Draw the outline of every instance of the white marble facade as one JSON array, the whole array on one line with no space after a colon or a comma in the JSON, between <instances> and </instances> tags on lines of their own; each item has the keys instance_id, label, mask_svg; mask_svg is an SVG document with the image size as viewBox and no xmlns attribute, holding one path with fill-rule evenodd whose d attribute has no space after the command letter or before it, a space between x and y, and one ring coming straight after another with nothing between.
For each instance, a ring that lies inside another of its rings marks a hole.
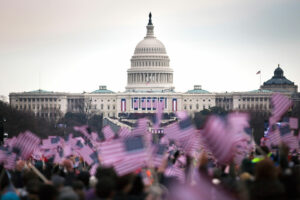
<instances>
[{"instance_id":1,"label":"white marble facade","mask_svg":"<svg viewBox=\"0 0 300 200\"><path fill-rule=\"evenodd\" d=\"M185 110L192 115L196 112L216 106L222 107L227 110L248 110L253 109L265 111L270 111L270 98L273 92L269 90L262 89L246 92L214 93L203 90L200 85L195 85L193 89L186 92L175 92L173 84L173 71L169 66L170 60L167 54L165 46L154 35L154 27L150 14L149 16L146 35L142 41L138 43L134 51L134 54L131 59L131 65L127 72L127 84L125 92L116 93L107 89L106 86L100 86L99 89L91 93L70 93L52 92L41 90L17 93L10 93L9 98L11 106L19 110L32 111L35 115L52 119L57 119L69 112L81 112L89 114L103 114L104 116L117 117L122 113L152 113L156 111L157 104L159 101L164 103L165 107L164 112L168 113ZM285 95L293 95L289 91Z\"/></svg>"}]
</instances>

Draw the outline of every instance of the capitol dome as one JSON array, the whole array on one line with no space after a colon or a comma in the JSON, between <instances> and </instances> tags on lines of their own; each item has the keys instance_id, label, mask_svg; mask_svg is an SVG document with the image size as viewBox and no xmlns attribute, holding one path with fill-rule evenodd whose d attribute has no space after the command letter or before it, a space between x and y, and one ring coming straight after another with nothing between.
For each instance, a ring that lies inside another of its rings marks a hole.
<instances>
[{"instance_id":1,"label":"capitol dome","mask_svg":"<svg viewBox=\"0 0 300 200\"><path fill-rule=\"evenodd\" d=\"M154 35L154 27L152 23L152 16L150 12L147 28L147 33L143 40L138 43L134 51L134 54L131 59L131 67L128 71L128 79L127 84L126 91L131 92L157 92L172 91L174 90L173 83L173 70L169 66L170 59L167 54L166 49L163 43L157 39Z\"/></svg>"}]
</instances>

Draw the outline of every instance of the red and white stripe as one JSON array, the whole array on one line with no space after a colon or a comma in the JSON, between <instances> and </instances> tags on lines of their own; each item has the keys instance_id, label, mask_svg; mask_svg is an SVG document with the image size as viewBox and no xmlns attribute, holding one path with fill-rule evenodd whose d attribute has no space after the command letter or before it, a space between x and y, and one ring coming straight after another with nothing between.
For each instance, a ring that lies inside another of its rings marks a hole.
<instances>
[{"instance_id":1,"label":"red and white stripe","mask_svg":"<svg viewBox=\"0 0 300 200\"><path fill-rule=\"evenodd\" d=\"M173 99L172 104L172 111L175 112L177 111L177 99Z\"/></svg>"},{"instance_id":2,"label":"red and white stripe","mask_svg":"<svg viewBox=\"0 0 300 200\"><path fill-rule=\"evenodd\" d=\"M126 101L127 100L123 99L121 101L121 112L125 112L126 110Z\"/></svg>"},{"instance_id":3,"label":"red and white stripe","mask_svg":"<svg viewBox=\"0 0 300 200\"><path fill-rule=\"evenodd\" d=\"M287 97L279 93L276 93L272 95L272 99L271 100L273 105L272 116L270 118L270 125L271 125L279 121L283 114L291 107L292 103L292 101Z\"/></svg>"},{"instance_id":4,"label":"red and white stripe","mask_svg":"<svg viewBox=\"0 0 300 200\"><path fill-rule=\"evenodd\" d=\"M289 125L291 129L298 129L298 118L294 118L292 117L290 118L289 119Z\"/></svg>"},{"instance_id":5,"label":"red and white stripe","mask_svg":"<svg viewBox=\"0 0 300 200\"><path fill-rule=\"evenodd\" d=\"M114 132L108 124L107 126L105 126L102 130L103 135L104 135L105 140L110 140L114 138L115 137L115 133Z\"/></svg>"}]
</instances>

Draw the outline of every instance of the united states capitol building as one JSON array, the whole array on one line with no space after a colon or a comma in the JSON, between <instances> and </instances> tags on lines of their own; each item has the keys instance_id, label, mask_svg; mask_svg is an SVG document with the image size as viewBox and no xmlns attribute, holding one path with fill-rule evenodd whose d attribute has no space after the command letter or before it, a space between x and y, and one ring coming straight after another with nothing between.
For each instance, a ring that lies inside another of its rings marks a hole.
<instances>
[{"instance_id":1,"label":"united states capitol building","mask_svg":"<svg viewBox=\"0 0 300 200\"><path fill-rule=\"evenodd\" d=\"M68 112L79 112L89 114L103 114L104 117L111 117L116 118L125 117L135 113L155 113L159 101L164 104L164 113L172 113L185 110L192 115L196 112L216 106L221 107L227 110L258 110L267 112L271 109L270 102L271 95L275 92L281 92L293 98L297 98L298 94L297 87L293 82L285 78L283 70L279 66L275 69L273 77L264 83L259 89L246 92L217 93L204 90L200 85L195 85L194 88L185 92L176 92L173 83L173 71L170 65L170 59L167 54L164 44L155 37L153 25L150 12L146 35L143 40L138 43L131 58L131 65L127 72L127 85L124 92L114 92L110 90L105 86L99 86L99 89L89 93L72 93L56 92L41 90L9 94L10 105L17 110L31 111L37 116L52 119L58 119Z\"/></svg>"}]
</instances>

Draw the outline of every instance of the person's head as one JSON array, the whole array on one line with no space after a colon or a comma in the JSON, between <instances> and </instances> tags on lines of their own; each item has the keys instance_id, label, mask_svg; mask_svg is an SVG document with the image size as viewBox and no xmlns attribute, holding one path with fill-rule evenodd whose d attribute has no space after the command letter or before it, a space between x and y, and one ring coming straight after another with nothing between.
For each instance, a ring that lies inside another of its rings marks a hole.
<instances>
[{"instance_id":1,"label":"person's head","mask_svg":"<svg viewBox=\"0 0 300 200\"><path fill-rule=\"evenodd\" d=\"M117 175L114 169L115 168L109 167L98 167L96 172L95 177L99 180L104 177L109 177L116 180L117 179Z\"/></svg>"},{"instance_id":2,"label":"person's head","mask_svg":"<svg viewBox=\"0 0 300 200\"><path fill-rule=\"evenodd\" d=\"M63 161L63 165L67 170L69 172L73 172L74 171L73 167L73 163L70 159L66 159Z\"/></svg>"},{"instance_id":3,"label":"person's head","mask_svg":"<svg viewBox=\"0 0 300 200\"><path fill-rule=\"evenodd\" d=\"M104 177L100 179L99 179L96 185L96 189L95 191L97 196L100 198L106 199L113 198L115 191L115 182L112 178L108 177Z\"/></svg>"},{"instance_id":4,"label":"person's head","mask_svg":"<svg viewBox=\"0 0 300 200\"><path fill-rule=\"evenodd\" d=\"M38 200L39 198L39 187L41 183L40 181L36 179L31 179L33 180L29 180L25 187L27 192L28 199L34 200Z\"/></svg>"},{"instance_id":5,"label":"person's head","mask_svg":"<svg viewBox=\"0 0 300 200\"><path fill-rule=\"evenodd\" d=\"M58 191L60 191L64 186L65 179L62 177L57 175L53 175L55 176L52 176L51 180L53 185L57 190Z\"/></svg>"},{"instance_id":6,"label":"person's head","mask_svg":"<svg viewBox=\"0 0 300 200\"><path fill-rule=\"evenodd\" d=\"M68 187L64 187L61 191L58 197L58 200L79 200L79 196L77 194L71 187L67 186Z\"/></svg>"},{"instance_id":7,"label":"person's head","mask_svg":"<svg viewBox=\"0 0 300 200\"><path fill-rule=\"evenodd\" d=\"M277 170L273 162L273 161L268 158L265 158L265 159L259 162L255 165L255 179L258 180L275 180L277 177Z\"/></svg>"},{"instance_id":8,"label":"person's head","mask_svg":"<svg viewBox=\"0 0 300 200\"><path fill-rule=\"evenodd\" d=\"M78 196L80 200L84 200L85 197L84 188L85 187L83 183L81 182L83 181L78 180L76 182L75 180L72 184L72 187L74 191Z\"/></svg>"},{"instance_id":9,"label":"person's head","mask_svg":"<svg viewBox=\"0 0 300 200\"><path fill-rule=\"evenodd\" d=\"M40 200L56 200L58 197L58 192L54 186L49 184L42 184L39 189L38 195Z\"/></svg>"},{"instance_id":10,"label":"person's head","mask_svg":"<svg viewBox=\"0 0 300 200\"><path fill-rule=\"evenodd\" d=\"M132 189L134 178L135 180L135 175L131 174L127 174L127 175L122 176L117 179L116 186L117 191L119 191L119 192L127 194Z\"/></svg>"},{"instance_id":11,"label":"person's head","mask_svg":"<svg viewBox=\"0 0 300 200\"><path fill-rule=\"evenodd\" d=\"M90 173L86 171L82 171L78 174L77 179L79 180L84 184L85 188L89 188Z\"/></svg>"}]
</instances>

